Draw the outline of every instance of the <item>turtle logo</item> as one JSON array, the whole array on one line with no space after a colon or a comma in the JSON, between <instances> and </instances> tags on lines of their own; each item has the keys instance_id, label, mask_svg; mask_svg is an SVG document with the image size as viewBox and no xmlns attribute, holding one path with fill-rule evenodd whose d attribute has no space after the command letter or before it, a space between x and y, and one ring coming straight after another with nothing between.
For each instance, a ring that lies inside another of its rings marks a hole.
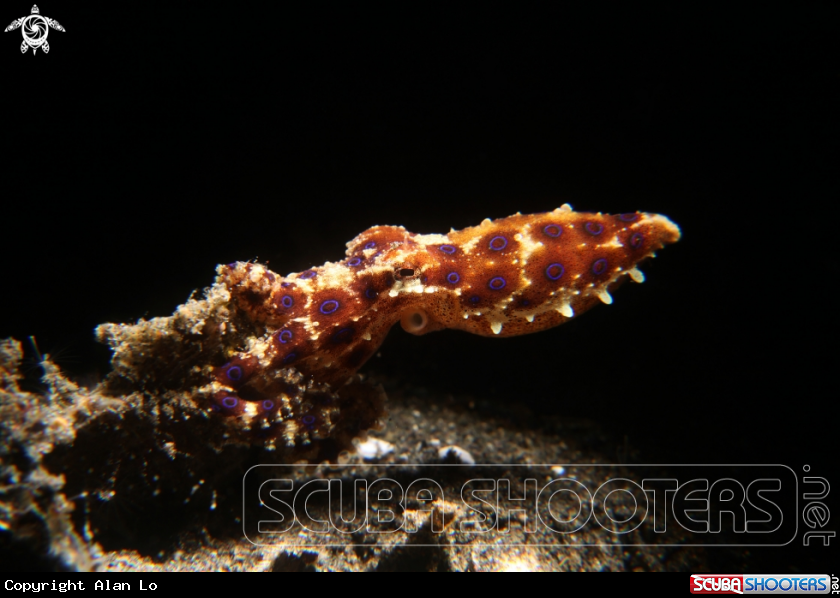
<instances>
[{"instance_id":1,"label":"turtle logo","mask_svg":"<svg viewBox=\"0 0 840 598\"><path fill-rule=\"evenodd\" d=\"M30 46L33 50L33 55L35 55L38 48L42 48L44 53L48 53L50 48L47 39L49 28L64 32L65 30L57 21L41 16L37 5L33 5L30 15L13 21L3 32L6 32L21 28L23 36L23 41L20 48L22 53L25 53Z\"/></svg>"}]
</instances>

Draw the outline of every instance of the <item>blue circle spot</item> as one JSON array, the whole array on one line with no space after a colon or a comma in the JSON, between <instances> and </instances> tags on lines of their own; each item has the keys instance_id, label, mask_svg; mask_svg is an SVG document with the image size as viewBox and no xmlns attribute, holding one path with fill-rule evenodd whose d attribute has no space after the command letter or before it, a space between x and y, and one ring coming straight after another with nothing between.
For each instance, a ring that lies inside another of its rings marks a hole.
<instances>
[{"instance_id":1,"label":"blue circle spot","mask_svg":"<svg viewBox=\"0 0 840 598\"><path fill-rule=\"evenodd\" d=\"M372 241L368 241L363 247L363 249L371 249L375 247L376 247L376 242Z\"/></svg>"},{"instance_id":2,"label":"blue circle spot","mask_svg":"<svg viewBox=\"0 0 840 598\"><path fill-rule=\"evenodd\" d=\"M602 224L598 223L590 222L585 223L585 231L594 236L600 235L603 232L604 228Z\"/></svg>"},{"instance_id":3,"label":"blue circle spot","mask_svg":"<svg viewBox=\"0 0 840 598\"><path fill-rule=\"evenodd\" d=\"M309 414L305 415L304 415L302 419L303 423L307 426L311 426L315 423L316 419L314 415Z\"/></svg>"},{"instance_id":4,"label":"blue circle spot","mask_svg":"<svg viewBox=\"0 0 840 598\"><path fill-rule=\"evenodd\" d=\"M288 343L293 337L292 330L284 329L279 332L277 336L279 341L284 344Z\"/></svg>"},{"instance_id":5,"label":"blue circle spot","mask_svg":"<svg viewBox=\"0 0 840 598\"><path fill-rule=\"evenodd\" d=\"M358 257L355 257L350 259L347 263L348 266L354 267L358 266L362 263L362 259Z\"/></svg>"},{"instance_id":6,"label":"blue circle spot","mask_svg":"<svg viewBox=\"0 0 840 598\"><path fill-rule=\"evenodd\" d=\"M299 278L302 279L310 279L314 278L317 274L316 272L312 270L308 270L300 275Z\"/></svg>"},{"instance_id":7,"label":"blue circle spot","mask_svg":"<svg viewBox=\"0 0 840 598\"><path fill-rule=\"evenodd\" d=\"M508 242L506 238L502 236L497 236L491 239L489 243L489 247L491 250L498 251L503 250L507 246Z\"/></svg>"},{"instance_id":8,"label":"blue circle spot","mask_svg":"<svg viewBox=\"0 0 840 598\"><path fill-rule=\"evenodd\" d=\"M365 297L369 298L370 299L375 299L378 295L378 294L375 289L371 288L373 287L368 287L365 291Z\"/></svg>"},{"instance_id":9,"label":"blue circle spot","mask_svg":"<svg viewBox=\"0 0 840 598\"><path fill-rule=\"evenodd\" d=\"M262 402L262 406L264 410L269 411L273 409L275 405L273 401L269 400L265 400Z\"/></svg>"},{"instance_id":10,"label":"blue circle spot","mask_svg":"<svg viewBox=\"0 0 840 598\"><path fill-rule=\"evenodd\" d=\"M352 337L353 329L349 327L345 327L337 331L332 337L333 342L340 343L350 341Z\"/></svg>"},{"instance_id":11,"label":"blue circle spot","mask_svg":"<svg viewBox=\"0 0 840 598\"><path fill-rule=\"evenodd\" d=\"M292 297L288 295L284 295L281 300L281 302L282 306L286 308L290 308L294 305L294 301Z\"/></svg>"},{"instance_id":12,"label":"blue circle spot","mask_svg":"<svg viewBox=\"0 0 840 598\"><path fill-rule=\"evenodd\" d=\"M296 360L298 356L296 352L289 353L282 361L283 364L286 364L291 363Z\"/></svg>"},{"instance_id":13,"label":"blue circle spot","mask_svg":"<svg viewBox=\"0 0 840 598\"><path fill-rule=\"evenodd\" d=\"M460 279L460 276L455 272L451 272L447 275L446 279L449 283L454 284L458 283Z\"/></svg>"},{"instance_id":14,"label":"blue circle spot","mask_svg":"<svg viewBox=\"0 0 840 598\"><path fill-rule=\"evenodd\" d=\"M335 300L325 300L321 305L319 309L322 314L328 315L333 313L338 310L339 306L339 302Z\"/></svg>"},{"instance_id":15,"label":"blue circle spot","mask_svg":"<svg viewBox=\"0 0 840 598\"><path fill-rule=\"evenodd\" d=\"M637 232L632 235L630 239L630 246L637 249L643 245L644 238L642 234Z\"/></svg>"},{"instance_id":16,"label":"blue circle spot","mask_svg":"<svg viewBox=\"0 0 840 598\"><path fill-rule=\"evenodd\" d=\"M619 219L626 222L632 222L638 219L640 214L636 213L624 213L619 215Z\"/></svg>"},{"instance_id":17,"label":"blue circle spot","mask_svg":"<svg viewBox=\"0 0 840 598\"><path fill-rule=\"evenodd\" d=\"M476 304L480 302L481 300L480 296L474 295L469 300L471 303Z\"/></svg>"},{"instance_id":18,"label":"blue circle spot","mask_svg":"<svg viewBox=\"0 0 840 598\"><path fill-rule=\"evenodd\" d=\"M232 409L236 407L239 403L238 399L232 396L227 396L222 399L222 405L228 409Z\"/></svg>"},{"instance_id":19,"label":"blue circle spot","mask_svg":"<svg viewBox=\"0 0 840 598\"><path fill-rule=\"evenodd\" d=\"M564 268L561 264L557 263L552 263L546 268L545 273L547 277L551 280L557 280L563 276L564 272Z\"/></svg>"},{"instance_id":20,"label":"blue circle spot","mask_svg":"<svg viewBox=\"0 0 840 598\"><path fill-rule=\"evenodd\" d=\"M608 262L606 258L601 258L592 263L591 271L596 275L601 275L607 270L608 266Z\"/></svg>"},{"instance_id":21,"label":"blue circle spot","mask_svg":"<svg viewBox=\"0 0 840 598\"><path fill-rule=\"evenodd\" d=\"M242 371L241 367L237 366L232 366L226 372L227 376L230 380L235 382L241 380L242 376Z\"/></svg>"},{"instance_id":22,"label":"blue circle spot","mask_svg":"<svg viewBox=\"0 0 840 598\"><path fill-rule=\"evenodd\" d=\"M292 286L292 284L288 282L282 282L280 287L287 288Z\"/></svg>"},{"instance_id":23,"label":"blue circle spot","mask_svg":"<svg viewBox=\"0 0 840 598\"><path fill-rule=\"evenodd\" d=\"M452 245L443 245L439 246L440 251L451 255L455 253L456 251L456 247Z\"/></svg>"},{"instance_id":24,"label":"blue circle spot","mask_svg":"<svg viewBox=\"0 0 840 598\"><path fill-rule=\"evenodd\" d=\"M500 277L494 277L488 282L488 287L493 290L501 290L506 286L506 282L504 278Z\"/></svg>"},{"instance_id":25,"label":"blue circle spot","mask_svg":"<svg viewBox=\"0 0 840 598\"><path fill-rule=\"evenodd\" d=\"M548 236L556 238L560 236L562 232L562 228L558 225L554 224L549 224L544 227L543 232Z\"/></svg>"},{"instance_id":26,"label":"blue circle spot","mask_svg":"<svg viewBox=\"0 0 840 598\"><path fill-rule=\"evenodd\" d=\"M228 268L233 269L236 267L237 263L235 262L227 264L227 266Z\"/></svg>"}]
</instances>

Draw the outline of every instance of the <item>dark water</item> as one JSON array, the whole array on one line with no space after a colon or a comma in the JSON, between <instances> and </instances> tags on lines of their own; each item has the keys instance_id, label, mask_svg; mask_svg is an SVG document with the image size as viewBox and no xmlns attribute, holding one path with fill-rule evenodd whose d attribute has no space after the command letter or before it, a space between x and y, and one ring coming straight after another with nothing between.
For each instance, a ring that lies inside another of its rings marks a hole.
<instances>
[{"instance_id":1,"label":"dark water","mask_svg":"<svg viewBox=\"0 0 840 598\"><path fill-rule=\"evenodd\" d=\"M171 7L164 11L108 5L106 9L41 6L68 30L50 33L51 53L20 56L17 32L2 37L3 99L3 305L0 336L32 336L70 372L90 382L107 371L108 351L94 342L91 331L97 323L163 315L213 280L215 264L256 258L283 274L341 258L345 242L374 224L400 224L415 232L444 232L513 213L547 211L569 201L577 210L615 212L638 210L664 213L681 226L684 238L644 268L648 281L617 290L614 301L559 329L512 339L486 339L448 331L417 338L395 330L367 369L402 377L406 383L518 405L533 411L595 419L614 436L616 459L656 463L781 463L834 479L832 343L838 329L832 285L839 272L836 249L838 117L840 71L831 56L837 34L837 7L733 9L724 12L706 8L532 12L509 8L430 12L426 9L351 7L307 12ZM773 553L772 564L817 563L829 550L786 547Z\"/></svg>"}]
</instances>

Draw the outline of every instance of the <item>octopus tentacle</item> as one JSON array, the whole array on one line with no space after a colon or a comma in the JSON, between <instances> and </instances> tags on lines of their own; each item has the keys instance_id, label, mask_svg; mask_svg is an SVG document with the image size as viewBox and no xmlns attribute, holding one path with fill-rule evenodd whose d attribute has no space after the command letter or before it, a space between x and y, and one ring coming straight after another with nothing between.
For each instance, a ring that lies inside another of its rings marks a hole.
<instances>
[{"instance_id":1,"label":"octopus tentacle","mask_svg":"<svg viewBox=\"0 0 840 598\"><path fill-rule=\"evenodd\" d=\"M356 371L375 353L394 324L417 336L447 327L489 337L522 335L557 326L602 303L611 304L614 289L626 280L644 281L638 264L681 236L678 226L662 215L637 212L619 214L579 213L565 205L553 211L529 215L517 214L446 234L413 234L398 226L373 226L348 243L345 259L281 277L259 263L239 262L217 266L218 278L204 300L182 305L172 318L126 326L104 325L98 333L115 347L115 367L122 377L146 384L184 385L206 399L208 411L227 416L224 420L252 435L293 449L327 443L339 448L376 423L382 412L382 393L370 393L352 379ZM178 355L192 351L204 356L209 365L162 377L147 357L162 352ZM190 351L177 349L176 336Z\"/></svg>"}]
</instances>

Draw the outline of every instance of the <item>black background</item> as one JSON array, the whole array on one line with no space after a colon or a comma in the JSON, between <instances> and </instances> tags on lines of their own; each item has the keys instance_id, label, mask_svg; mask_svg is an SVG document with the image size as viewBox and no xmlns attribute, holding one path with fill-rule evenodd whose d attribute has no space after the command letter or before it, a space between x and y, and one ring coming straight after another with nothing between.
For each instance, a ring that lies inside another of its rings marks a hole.
<instances>
[{"instance_id":1,"label":"black background","mask_svg":"<svg viewBox=\"0 0 840 598\"><path fill-rule=\"evenodd\" d=\"M344 243L374 224L400 224L417 233L445 232L509 214L548 211L567 201L580 211L665 213L682 227L683 239L643 267L649 281L616 291L615 301L557 329L512 339L487 339L449 330L418 338L396 329L366 368L431 390L519 405L534 412L596 420L616 443L598 449L617 460L629 444L638 463L783 463L836 481L837 309L839 81L837 4L705 6L544 9L479 4L447 10L422 5L311 5L306 9L253 4L74 4L54 2L38 6L68 30L49 33L51 52L19 55L20 31L0 35L2 79L2 337L36 337L40 347L75 375L89 380L107 372L108 350L92 340L95 324L169 314L193 292L213 282L215 264L256 258L283 275L343 257ZM29 4L4 4L5 22L29 13ZM829 552L814 546L807 557ZM806 558L791 548L790 560Z\"/></svg>"}]
</instances>

